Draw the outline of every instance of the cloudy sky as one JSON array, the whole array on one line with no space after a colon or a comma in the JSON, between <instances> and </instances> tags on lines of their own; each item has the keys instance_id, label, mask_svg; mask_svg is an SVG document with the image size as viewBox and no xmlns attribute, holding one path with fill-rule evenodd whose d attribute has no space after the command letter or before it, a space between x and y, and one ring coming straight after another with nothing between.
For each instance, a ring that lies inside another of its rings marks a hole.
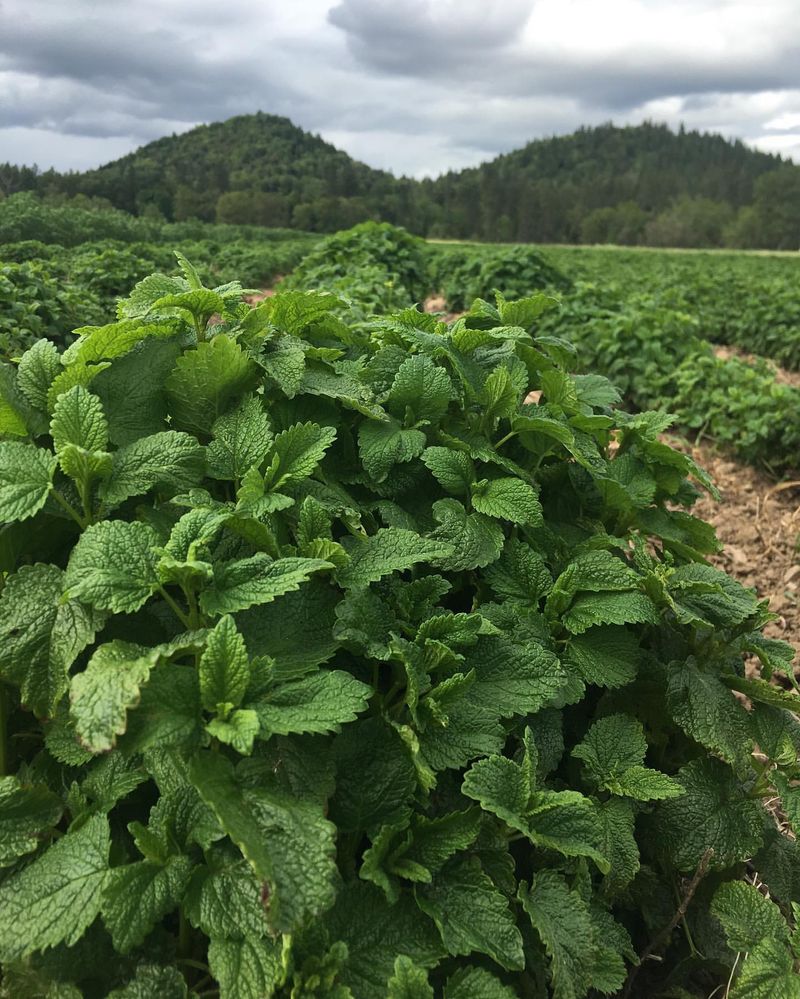
<instances>
[{"instance_id":1,"label":"cloudy sky","mask_svg":"<svg viewBox=\"0 0 800 999\"><path fill-rule=\"evenodd\" d=\"M583 124L655 120L737 136L756 147L800 159L800 0L500 0L0 0L0 160L73 170L99 165L155 138L258 109L286 116L372 165L419 177L474 164L542 136L569 132Z\"/></svg>"}]
</instances>

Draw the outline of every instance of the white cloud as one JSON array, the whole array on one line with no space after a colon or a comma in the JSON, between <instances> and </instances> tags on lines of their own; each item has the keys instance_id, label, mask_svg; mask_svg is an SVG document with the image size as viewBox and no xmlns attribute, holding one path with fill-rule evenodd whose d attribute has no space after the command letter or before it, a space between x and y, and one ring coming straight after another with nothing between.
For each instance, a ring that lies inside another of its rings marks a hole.
<instances>
[{"instance_id":1,"label":"white cloud","mask_svg":"<svg viewBox=\"0 0 800 999\"><path fill-rule=\"evenodd\" d=\"M0 0L0 161L33 162L64 169L92 167L161 135L257 109L284 115L373 165L420 177L477 163L536 138L610 120L630 124L648 118L738 137L756 147L800 158L795 134L800 130L800 21L795 0L605 0L497 0L266 0L32 0Z\"/></svg>"}]
</instances>

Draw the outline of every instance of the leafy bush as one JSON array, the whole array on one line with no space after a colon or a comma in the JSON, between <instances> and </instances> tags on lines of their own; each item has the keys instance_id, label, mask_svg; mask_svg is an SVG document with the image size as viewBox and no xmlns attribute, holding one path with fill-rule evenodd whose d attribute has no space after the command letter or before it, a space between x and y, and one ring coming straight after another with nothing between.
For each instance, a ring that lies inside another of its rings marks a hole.
<instances>
[{"instance_id":1,"label":"leafy bush","mask_svg":"<svg viewBox=\"0 0 800 999\"><path fill-rule=\"evenodd\" d=\"M671 411L680 427L703 432L748 462L765 464L775 471L800 468L800 389L777 382L774 371L762 360L750 364L736 358L716 358L709 344L699 337L702 328L700 318L678 310L661 296L615 295L589 284L579 284L573 294L565 299L564 308L547 320L548 329L576 343L582 366L611 378L631 404L639 408L658 407Z\"/></svg>"},{"instance_id":2,"label":"leafy bush","mask_svg":"<svg viewBox=\"0 0 800 999\"><path fill-rule=\"evenodd\" d=\"M431 285L423 241L401 228L384 223L366 222L326 238L302 259L287 283L287 287L312 290L319 288L334 292L359 307L362 315L400 308L412 301L421 301L430 290Z\"/></svg>"},{"instance_id":3,"label":"leafy bush","mask_svg":"<svg viewBox=\"0 0 800 999\"><path fill-rule=\"evenodd\" d=\"M532 332L551 299L482 303L449 327L414 310L348 327L331 295L286 291L249 310L235 284L208 290L184 260L184 277L149 276L121 305L118 323L89 329L64 353L42 340L2 376L0 466L0 670L2 698L0 946L5 996L165 997L218 991L222 999L258 997L556 999L619 992L629 975L634 996L705 996L734 979L733 996L792 994L798 940L791 905L800 901L800 849L764 806L780 800L784 820L800 833L797 696L768 681L771 674L791 678L791 648L760 634L769 614L753 593L704 562L717 545L711 528L682 509L708 481L690 459L659 442L663 415L620 413L614 388L600 375L570 376L575 357L569 343ZM744 656L760 658L762 679L744 671ZM771 899L741 881L746 871Z\"/></svg>"},{"instance_id":4,"label":"leafy bush","mask_svg":"<svg viewBox=\"0 0 800 999\"><path fill-rule=\"evenodd\" d=\"M42 261L30 261L19 264L0 264L0 357L14 357L43 336L62 343L70 332L82 323L103 321L103 310L99 301L88 289L80 289L61 280L58 267Z\"/></svg>"},{"instance_id":5,"label":"leafy bush","mask_svg":"<svg viewBox=\"0 0 800 999\"><path fill-rule=\"evenodd\" d=\"M546 289L566 291L571 287L571 281L536 249L528 246L511 246L497 249L477 248L435 248L432 254L434 286L442 292L451 310L460 311L476 298L489 299L497 290L508 298L518 298Z\"/></svg>"}]
</instances>

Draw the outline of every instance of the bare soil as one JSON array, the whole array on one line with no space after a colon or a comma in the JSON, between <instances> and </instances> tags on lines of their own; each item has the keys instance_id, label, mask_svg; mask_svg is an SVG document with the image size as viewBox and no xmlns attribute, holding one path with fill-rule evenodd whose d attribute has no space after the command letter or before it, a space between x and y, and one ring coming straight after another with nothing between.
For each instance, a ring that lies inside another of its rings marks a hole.
<instances>
[{"instance_id":1,"label":"bare soil","mask_svg":"<svg viewBox=\"0 0 800 999\"><path fill-rule=\"evenodd\" d=\"M779 638L800 647L800 554L797 547L800 530L800 481L775 482L757 469L734 461L707 444L692 445L684 441L671 439L670 443L691 454L695 461L709 472L721 494L720 502L704 495L695 506L692 513L713 524L724 549L709 560L748 587L753 587L762 598L769 600L770 609L779 616L764 629L770 637Z\"/></svg>"}]
</instances>

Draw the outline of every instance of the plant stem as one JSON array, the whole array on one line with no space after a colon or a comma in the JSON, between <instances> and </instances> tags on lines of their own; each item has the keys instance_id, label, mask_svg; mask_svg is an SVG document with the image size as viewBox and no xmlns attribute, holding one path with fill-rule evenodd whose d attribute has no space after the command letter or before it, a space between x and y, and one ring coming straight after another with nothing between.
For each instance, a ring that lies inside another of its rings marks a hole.
<instances>
[{"instance_id":1,"label":"plant stem","mask_svg":"<svg viewBox=\"0 0 800 999\"><path fill-rule=\"evenodd\" d=\"M52 496L78 525L83 531L87 525L87 523L61 493L54 489L50 492Z\"/></svg>"},{"instance_id":2,"label":"plant stem","mask_svg":"<svg viewBox=\"0 0 800 999\"><path fill-rule=\"evenodd\" d=\"M508 441L514 437L518 433L515 431L511 431L508 433L497 442L496 442L494 446L496 450Z\"/></svg>"},{"instance_id":3,"label":"plant stem","mask_svg":"<svg viewBox=\"0 0 800 999\"><path fill-rule=\"evenodd\" d=\"M188 631L192 629L189 619L177 603L163 586L159 586L158 591L162 597Z\"/></svg>"},{"instance_id":4,"label":"plant stem","mask_svg":"<svg viewBox=\"0 0 800 999\"><path fill-rule=\"evenodd\" d=\"M191 937L191 928L182 908L179 911L179 925L178 954L183 963L187 963L191 953L192 938Z\"/></svg>"},{"instance_id":5,"label":"plant stem","mask_svg":"<svg viewBox=\"0 0 800 999\"><path fill-rule=\"evenodd\" d=\"M714 852L713 848L709 847L702 856L691 880L685 889L677 909L668 925L660 931L640 954L639 963L632 968L622 994L622 999L626 999L631 993L636 976L647 959L656 955L658 951L668 943L670 936L678 923L684 920L689 906L701 882L708 871ZM690 941L690 947L694 945Z\"/></svg>"}]
</instances>

